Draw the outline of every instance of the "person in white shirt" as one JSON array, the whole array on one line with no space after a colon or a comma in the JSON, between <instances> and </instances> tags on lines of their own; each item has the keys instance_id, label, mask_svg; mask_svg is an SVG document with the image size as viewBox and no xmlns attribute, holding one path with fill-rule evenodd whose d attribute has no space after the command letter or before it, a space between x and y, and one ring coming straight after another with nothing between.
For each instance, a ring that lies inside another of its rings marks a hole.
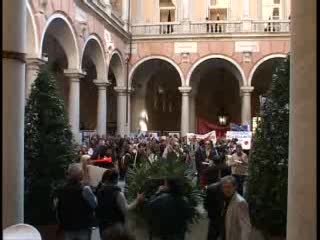
<instances>
[{"instance_id":1,"label":"person in white shirt","mask_svg":"<svg viewBox=\"0 0 320 240\"><path fill-rule=\"evenodd\" d=\"M240 144L237 144L236 147L236 151L232 156L229 162L229 164L231 167L232 175L236 178L238 187L238 193L241 195L243 195L243 185L248 175L248 155L243 152L242 147Z\"/></svg>"}]
</instances>

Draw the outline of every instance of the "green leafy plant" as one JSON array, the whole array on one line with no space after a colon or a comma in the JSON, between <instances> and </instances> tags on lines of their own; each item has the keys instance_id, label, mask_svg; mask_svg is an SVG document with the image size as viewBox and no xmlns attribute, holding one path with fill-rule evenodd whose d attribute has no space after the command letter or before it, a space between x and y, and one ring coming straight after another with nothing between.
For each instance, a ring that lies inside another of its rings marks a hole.
<instances>
[{"instance_id":1,"label":"green leafy plant","mask_svg":"<svg viewBox=\"0 0 320 240\"><path fill-rule=\"evenodd\" d=\"M24 149L25 153L25 222L36 225L43 225L50 224L55 222L55 215L52 202L52 193L54 189L64 181L66 169L71 162L75 161L76 157L76 153L72 135L65 110L64 103L58 92L54 76L49 70L46 65L39 73L37 78L33 84L30 96L25 107L25 145Z\"/></svg>"},{"instance_id":2,"label":"green leafy plant","mask_svg":"<svg viewBox=\"0 0 320 240\"><path fill-rule=\"evenodd\" d=\"M190 210L189 219L185 219L188 225L195 223L197 223L200 218L200 214L197 209L197 208L203 199L203 195L201 191L196 184L192 183L191 179L187 177L187 170L185 164L178 158L164 159L160 158L159 160L152 163L152 164L145 162L140 167L136 168L132 168L128 170L128 198L130 202L135 199L138 193L144 193L146 202L157 192L159 186L163 184L164 180L168 178L179 178L183 180L184 186L184 190L181 196L186 198L192 206ZM146 219L148 219L148 210L143 206L137 209L136 209L134 213L137 221L142 222Z\"/></svg>"},{"instance_id":3,"label":"green leafy plant","mask_svg":"<svg viewBox=\"0 0 320 240\"><path fill-rule=\"evenodd\" d=\"M263 107L263 112L253 140L253 147L250 154L250 158L248 186L248 200L250 208L252 222L254 226L262 231L265 236L285 236L286 230L287 208L288 163L289 120L289 68L290 64L289 57L286 60L277 62L273 69L273 74L271 87Z\"/></svg>"}]
</instances>

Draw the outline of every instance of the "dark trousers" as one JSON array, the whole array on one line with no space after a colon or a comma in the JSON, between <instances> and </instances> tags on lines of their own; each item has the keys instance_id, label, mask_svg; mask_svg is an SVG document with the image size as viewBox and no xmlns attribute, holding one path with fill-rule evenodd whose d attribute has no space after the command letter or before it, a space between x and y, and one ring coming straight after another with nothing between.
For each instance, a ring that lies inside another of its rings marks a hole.
<instances>
[{"instance_id":1,"label":"dark trousers","mask_svg":"<svg viewBox=\"0 0 320 240\"><path fill-rule=\"evenodd\" d=\"M207 239L208 240L218 240L218 238L221 234L221 223L214 222L211 220L209 220L208 232Z\"/></svg>"},{"instance_id":2,"label":"dark trousers","mask_svg":"<svg viewBox=\"0 0 320 240\"><path fill-rule=\"evenodd\" d=\"M244 182L246 178L246 176L244 175L234 175L236 174L232 175L235 177L237 184L237 191L239 194L243 196L243 190Z\"/></svg>"}]
</instances>

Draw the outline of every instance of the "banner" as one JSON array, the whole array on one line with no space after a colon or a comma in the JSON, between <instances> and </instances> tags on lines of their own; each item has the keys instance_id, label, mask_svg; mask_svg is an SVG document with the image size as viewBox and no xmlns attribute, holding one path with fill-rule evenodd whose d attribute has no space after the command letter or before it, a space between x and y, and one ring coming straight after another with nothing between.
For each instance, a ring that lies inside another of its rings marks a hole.
<instances>
[{"instance_id":1,"label":"banner","mask_svg":"<svg viewBox=\"0 0 320 240\"><path fill-rule=\"evenodd\" d=\"M199 134L203 134L207 133L211 131L215 131L217 139L225 136L226 132L230 130L229 126L220 126L213 123L211 123L204 119L200 118L198 118L197 121L197 131Z\"/></svg>"},{"instance_id":2,"label":"banner","mask_svg":"<svg viewBox=\"0 0 320 240\"><path fill-rule=\"evenodd\" d=\"M209 140L213 142L215 144L217 140L216 136L216 132L214 131L210 131L212 132L209 132L205 134L201 134L187 133L187 143L190 144L190 139L194 138L195 137L197 141L204 140Z\"/></svg>"},{"instance_id":3,"label":"banner","mask_svg":"<svg viewBox=\"0 0 320 240\"><path fill-rule=\"evenodd\" d=\"M252 132L250 131L227 131L226 135L226 139L230 139L230 140L234 138L238 139L238 141L237 143L241 144L242 148L245 150L249 150L251 148Z\"/></svg>"}]
</instances>

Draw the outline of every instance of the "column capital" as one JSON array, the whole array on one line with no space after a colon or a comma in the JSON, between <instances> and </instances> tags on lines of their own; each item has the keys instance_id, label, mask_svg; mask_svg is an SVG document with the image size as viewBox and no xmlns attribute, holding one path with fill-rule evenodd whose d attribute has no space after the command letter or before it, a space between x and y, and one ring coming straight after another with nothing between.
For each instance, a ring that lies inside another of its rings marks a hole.
<instances>
[{"instance_id":1,"label":"column capital","mask_svg":"<svg viewBox=\"0 0 320 240\"><path fill-rule=\"evenodd\" d=\"M65 76L69 78L71 79L69 80L76 82L81 81L79 80L85 76L85 74L82 70L78 69L65 69L64 72Z\"/></svg>"},{"instance_id":2,"label":"column capital","mask_svg":"<svg viewBox=\"0 0 320 240\"><path fill-rule=\"evenodd\" d=\"M183 95L187 95L191 92L192 88L191 87L183 86L185 87L180 87L178 88L179 90L182 94Z\"/></svg>"},{"instance_id":3,"label":"column capital","mask_svg":"<svg viewBox=\"0 0 320 240\"><path fill-rule=\"evenodd\" d=\"M135 90L132 88L127 89L125 86L116 86L115 88L114 86L114 90L119 94L124 94L128 93L126 94L130 94Z\"/></svg>"},{"instance_id":4,"label":"column capital","mask_svg":"<svg viewBox=\"0 0 320 240\"><path fill-rule=\"evenodd\" d=\"M98 88L99 89L105 89L109 86L111 85L110 82L99 80L93 80L93 82Z\"/></svg>"},{"instance_id":5,"label":"column capital","mask_svg":"<svg viewBox=\"0 0 320 240\"><path fill-rule=\"evenodd\" d=\"M250 86L243 86L245 87L241 87L240 90L242 94L250 94L252 91L253 93L254 87Z\"/></svg>"},{"instance_id":6,"label":"column capital","mask_svg":"<svg viewBox=\"0 0 320 240\"><path fill-rule=\"evenodd\" d=\"M47 62L46 59L42 58L34 57L32 57L31 56L26 58L26 65L28 69L33 69L37 70L39 69L41 65L43 65Z\"/></svg>"}]
</instances>

